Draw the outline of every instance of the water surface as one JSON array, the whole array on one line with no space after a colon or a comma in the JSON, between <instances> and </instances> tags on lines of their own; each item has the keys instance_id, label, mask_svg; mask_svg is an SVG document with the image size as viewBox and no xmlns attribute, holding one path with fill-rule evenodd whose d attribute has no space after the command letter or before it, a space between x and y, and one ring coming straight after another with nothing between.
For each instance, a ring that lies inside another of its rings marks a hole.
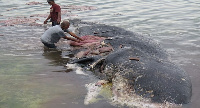
<instances>
[{"instance_id":1,"label":"water surface","mask_svg":"<svg viewBox=\"0 0 200 108\"><path fill-rule=\"evenodd\" d=\"M108 108L117 107L111 105L104 97L100 97L98 102L88 105L84 105L84 99L87 92L85 84L93 82L98 79L89 72L86 72L88 76L76 74L74 71L69 69L65 66L72 55L70 53L69 46L67 45L60 44L60 50L45 50L40 40L40 37L49 26L30 26L23 24L12 26L4 26L0 22L0 61L1 59L0 66L0 104L1 108L56 108L54 107L64 108L68 107L73 108L86 108L90 107L101 108L103 107ZM190 104L182 106L186 108L197 108L200 104L200 94L199 90L200 74L200 61L200 41L199 32L200 26L200 1L196 0L150 0L133 0L129 1L119 0L96 0L92 1L86 0L73 0L69 1L63 0L55 0L59 5L72 6L79 6L74 9L64 9L69 11L62 15L62 19L69 19L78 18L85 21L101 23L116 26L135 32L142 34L149 38L152 38L162 46L171 56L171 60L181 66L190 76L192 81L193 93L191 102ZM0 0L0 7L1 11L0 16L0 21L12 18L25 17L29 19L31 15L38 14L48 14L50 6L45 1L39 0L35 1L43 4L35 5L25 5L31 0L11 0ZM37 23L42 24L46 17L38 17ZM91 6L97 9L83 9L87 6Z\"/></svg>"}]
</instances>

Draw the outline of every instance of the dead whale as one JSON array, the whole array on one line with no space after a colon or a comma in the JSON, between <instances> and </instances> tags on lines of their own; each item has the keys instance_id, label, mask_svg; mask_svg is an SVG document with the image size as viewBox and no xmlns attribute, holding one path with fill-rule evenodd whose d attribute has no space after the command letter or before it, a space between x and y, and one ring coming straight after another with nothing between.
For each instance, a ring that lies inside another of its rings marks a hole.
<instances>
[{"instance_id":1,"label":"dead whale","mask_svg":"<svg viewBox=\"0 0 200 108\"><path fill-rule=\"evenodd\" d=\"M186 72L182 69L175 63L171 62L170 57L164 49L160 47L160 46L150 39L136 33L131 32L118 27L110 26L106 25L83 22L75 20L72 20L71 23L77 26L80 25L85 25L80 27L76 30L80 36L89 35L93 35L108 38L104 40L104 44L112 46L113 50L109 54L103 55L90 55L77 59L73 60L73 63L77 63L86 66L90 66L91 71L93 71L100 78L111 82L116 80L120 81L124 81L126 85L125 85L130 94L135 93L145 98L150 98L154 102L160 102L158 103L168 102L178 104L186 104L190 102L192 94L192 85L189 77ZM81 51L79 49L74 52Z\"/></svg>"}]
</instances>

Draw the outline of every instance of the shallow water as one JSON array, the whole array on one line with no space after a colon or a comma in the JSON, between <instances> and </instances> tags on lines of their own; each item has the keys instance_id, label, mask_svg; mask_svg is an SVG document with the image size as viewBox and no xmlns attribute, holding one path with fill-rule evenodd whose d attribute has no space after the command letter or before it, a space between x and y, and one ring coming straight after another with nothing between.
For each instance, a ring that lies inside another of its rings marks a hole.
<instances>
[{"instance_id":1,"label":"shallow water","mask_svg":"<svg viewBox=\"0 0 200 108\"><path fill-rule=\"evenodd\" d=\"M84 99L87 91L84 85L95 81L98 79L89 72L84 72L90 75L81 75L65 66L72 55L70 53L69 46L65 44L60 44L60 50L45 50L40 40L40 37L47 27L41 26L30 26L23 24L12 26L4 26L0 22L0 51L0 78L0 108L56 108L54 107L64 108L68 107L73 108L86 108L90 107L101 108L103 107L108 108L117 107L110 104L105 97L100 97L98 102L88 105L84 105ZM181 66L191 77L193 88L193 94L191 103L182 107L189 108L195 108L199 107L200 95L199 89L200 75L199 69L200 61L199 53L200 55L200 36L199 38L200 30L200 18L199 16L200 12L199 1L195 0L154 0L150 1L144 0L124 1L120 0L97 0L93 1L83 0L73 0L69 1L61 0L56 0L56 3L67 6L77 6L72 9L64 9L69 11L62 15L62 19L69 19L78 18L85 21L101 23L121 27L134 32L140 33L157 41L171 55L172 61ZM36 0L43 4L33 5L25 5L31 0L21 0L20 2L17 0L0 0L0 7L1 11L0 16L0 21L18 17L29 17L35 14L47 14L48 10L50 7L47 3L41 0ZM35 17L40 19L35 22L42 24L45 18L43 17ZM88 9L87 6L92 6L93 8Z\"/></svg>"}]
</instances>

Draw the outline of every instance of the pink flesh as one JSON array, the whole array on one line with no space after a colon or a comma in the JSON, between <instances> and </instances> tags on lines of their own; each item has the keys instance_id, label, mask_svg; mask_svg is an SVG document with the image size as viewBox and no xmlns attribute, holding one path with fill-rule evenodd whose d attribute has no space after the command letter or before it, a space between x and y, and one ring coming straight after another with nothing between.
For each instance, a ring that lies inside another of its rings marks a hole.
<instances>
[{"instance_id":1,"label":"pink flesh","mask_svg":"<svg viewBox=\"0 0 200 108\"><path fill-rule=\"evenodd\" d=\"M107 52L111 52L113 48L112 47L108 45L104 46L101 45L101 42L107 38L102 37L88 35L80 37L84 40L83 41L77 42L71 41L70 44L71 46L75 46L82 47L82 48L87 50L81 51L75 55L77 56L75 57L80 58L86 56L97 55L101 55L103 53Z\"/></svg>"},{"instance_id":2,"label":"pink flesh","mask_svg":"<svg viewBox=\"0 0 200 108\"><path fill-rule=\"evenodd\" d=\"M84 40L83 41L77 42L72 41L70 44L70 45L75 46L84 46L85 47L98 44L99 46L100 44L104 39L105 41L105 38L104 37L100 37L96 36L87 35L85 36L80 37Z\"/></svg>"}]
</instances>

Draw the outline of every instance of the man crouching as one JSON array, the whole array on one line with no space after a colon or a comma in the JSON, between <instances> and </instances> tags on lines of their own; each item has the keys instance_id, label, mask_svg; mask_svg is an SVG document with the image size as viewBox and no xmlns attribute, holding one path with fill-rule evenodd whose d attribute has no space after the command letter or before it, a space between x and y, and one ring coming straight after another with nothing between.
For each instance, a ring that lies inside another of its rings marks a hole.
<instances>
[{"instance_id":1,"label":"man crouching","mask_svg":"<svg viewBox=\"0 0 200 108\"><path fill-rule=\"evenodd\" d=\"M62 25L57 25L49 28L49 29L44 32L44 33L41 37L41 41L46 47L51 48L56 48L55 43L56 43L62 38L78 42L84 40L82 39L72 32L71 33L68 29L70 25L70 23L68 21L64 21L60 24ZM66 32L70 34L72 36L76 38L67 37L64 32Z\"/></svg>"}]
</instances>

